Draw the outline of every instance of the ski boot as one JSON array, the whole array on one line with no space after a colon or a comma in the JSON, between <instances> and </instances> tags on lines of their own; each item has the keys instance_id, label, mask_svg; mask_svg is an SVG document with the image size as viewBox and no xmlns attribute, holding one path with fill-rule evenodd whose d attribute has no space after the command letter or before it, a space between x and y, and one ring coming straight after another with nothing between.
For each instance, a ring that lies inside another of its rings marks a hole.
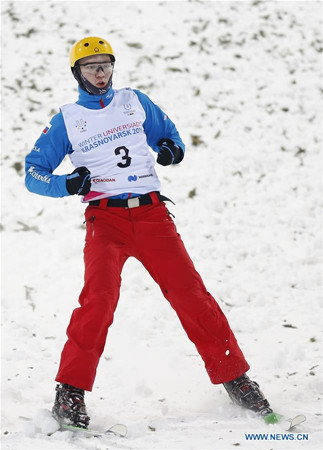
<instances>
[{"instance_id":1,"label":"ski boot","mask_svg":"<svg viewBox=\"0 0 323 450\"><path fill-rule=\"evenodd\" d=\"M60 384L56 386L56 396L54 405L52 411L53 416L58 422L82 428L88 428L90 418L87 414L86 407L84 401L84 390L72 386L67 384Z\"/></svg>"},{"instance_id":2,"label":"ski boot","mask_svg":"<svg viewBox=\"0 0 323 450\"><path fill-rule=\"evenodd\" d=\"M254 381L250 380L248 376L245 374L232 381L223 384L231 399L234 403L242 407L250 410L255 412L261 416L264 417L273 412L268 401L260 389L258 384Z\"/></svg>"}]
</instances>

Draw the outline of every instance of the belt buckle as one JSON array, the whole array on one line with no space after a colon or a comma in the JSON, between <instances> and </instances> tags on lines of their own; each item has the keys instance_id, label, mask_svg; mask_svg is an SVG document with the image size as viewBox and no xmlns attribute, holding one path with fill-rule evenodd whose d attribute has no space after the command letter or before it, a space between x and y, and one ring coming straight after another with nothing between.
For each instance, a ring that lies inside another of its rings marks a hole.
<instances>
[{"instance_id":1,"label":"belt buckle","mask_svg":"<svg viewBox=\"0 0 323 450\"><path fill-rule=\"evenodd\" d=\"M127 200L128 204L128 208L133 208L138 207L140 206L140 202L139 197L134 197L136 198L131 198Z\"/></svg>"}]
</instances>

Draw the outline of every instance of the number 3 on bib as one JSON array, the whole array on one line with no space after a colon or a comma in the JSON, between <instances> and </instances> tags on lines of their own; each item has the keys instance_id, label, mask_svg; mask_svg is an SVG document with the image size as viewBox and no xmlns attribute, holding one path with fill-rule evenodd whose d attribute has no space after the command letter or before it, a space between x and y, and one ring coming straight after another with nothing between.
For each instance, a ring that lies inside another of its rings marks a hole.
<instances>
[{"instance_id":1,"label":"number 3 on bib","mask_svg":"<svg viewBox=\"0 0 323 450\"><path fill-rule=\"evenodd\" d=\"M129 167L131 163L131 157L129 157L129 149L124 146L121 146L115 149L115 155L117 155L117 156L121 154L121 152L124 152L124 156L123 154L122 159L123 160L126 162L121 162L117 164L118 167L123 168Z\"/></svg>"}]
</instances>

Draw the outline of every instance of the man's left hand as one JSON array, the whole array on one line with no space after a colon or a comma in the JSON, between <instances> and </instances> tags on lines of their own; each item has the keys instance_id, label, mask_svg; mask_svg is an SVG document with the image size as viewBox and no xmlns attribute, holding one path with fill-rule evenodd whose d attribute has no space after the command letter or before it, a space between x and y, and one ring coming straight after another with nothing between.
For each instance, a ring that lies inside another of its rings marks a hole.
<instances>
[{"instance_id":1,"label":"man's left hand","mask_svg":"<svg viewBox=\"0 0 323 450\"><path fill-rule=\"evenodd\" d=\"M166 138L162 138L157 144L160 148L157 159L157 163L165 166L178 163L182 160L184 155L183 150L170 139Z\"/></svg>"}]
</instances>

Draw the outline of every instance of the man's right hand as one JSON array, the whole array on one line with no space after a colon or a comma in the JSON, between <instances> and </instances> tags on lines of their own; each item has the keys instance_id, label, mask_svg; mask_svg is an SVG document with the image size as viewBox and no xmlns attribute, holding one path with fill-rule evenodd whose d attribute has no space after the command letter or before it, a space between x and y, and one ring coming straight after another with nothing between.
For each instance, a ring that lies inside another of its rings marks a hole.
<instances>
[{"instance_id":1,"label":"man's right hand","mask_svg":"<svg viewBox=\"0 0 323 450\"><path fill-rule=\"evenodd\" d=\"M66 187L68 192L72 195L76 194L79 195L86 195L90 191L91 185L90 171L85 167L77 167L71 174L67 175L66 182Z\"/></svg>"}]
</instances>

